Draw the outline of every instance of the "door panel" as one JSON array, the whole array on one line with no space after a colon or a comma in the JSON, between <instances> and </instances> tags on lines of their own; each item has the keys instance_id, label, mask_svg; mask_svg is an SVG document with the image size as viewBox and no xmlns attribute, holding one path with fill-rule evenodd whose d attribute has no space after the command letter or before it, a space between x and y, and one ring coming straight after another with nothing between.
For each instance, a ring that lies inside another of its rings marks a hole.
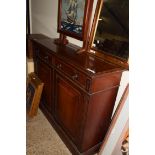
<instances>
[{"instance_id":1,"label":"door panel","mask_svg":"<svg viewBox=\"0 0 155 155\"><path fill-rule=\"evenodd\" d=\"M74 86L74 84L69 81L61 76L57 73L56 74L56 89L55 94L56 92L55 112L56 118L59 124L63 127L66 132L72 139L75 143L81 142L80 141L79 137L80 137L82 131L81 130L83 123L84 119L84 115L86 108L87 105L86 104L84 101L84 93Z\"/></svg>"}]
</instances>

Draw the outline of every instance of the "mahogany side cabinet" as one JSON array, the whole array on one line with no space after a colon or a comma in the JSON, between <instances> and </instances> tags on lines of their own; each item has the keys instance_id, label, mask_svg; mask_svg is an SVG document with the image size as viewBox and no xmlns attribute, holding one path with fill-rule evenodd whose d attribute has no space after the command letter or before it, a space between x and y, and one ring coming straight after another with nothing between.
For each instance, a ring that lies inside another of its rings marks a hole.
<instances>
[{"instance_id":1,"label":"mahogany side cabinet","mask_svg":"<svg viewBox=\"0 0 155 155\"><path fill-rule=\"evenodd\" d=\"M30 51L34 53L30 55L33 55L35 72L44 84L44 86L40 106L40 108L46 117L69 149L73 155L90 155L96 153L101 145L102 142L110 124L111 120L112 113L114 106L123 70L123 68L117 65L104 60L98 58L94 56L87 52L79 54L75 53L79 47L72 44L65 45L58 45L54 44L54 40L43 35L39 34L32 34L28 36L28 39L31 44Z\"/></svg>"}]
</instances>

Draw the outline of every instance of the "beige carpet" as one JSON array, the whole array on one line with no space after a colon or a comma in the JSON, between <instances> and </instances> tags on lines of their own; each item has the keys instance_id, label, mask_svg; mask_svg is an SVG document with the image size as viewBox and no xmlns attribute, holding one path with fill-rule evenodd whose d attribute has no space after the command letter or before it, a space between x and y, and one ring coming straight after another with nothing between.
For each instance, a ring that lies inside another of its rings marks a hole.
<instances>
[{"instance_id":1,"label":"beige carpet","mask_svg":"<svg viewBox=\"0 0 155 155\"><path fill-rule=\"evenodd\" d=\"M26 128L27 132L26 139L27 137L26 146L26 154L29 155L71 155L70 151L69 151L56 132L47 120L41 111L39 109L37 116L31 119L28 119L27 117Z\"/></svg>"}]
</instances>

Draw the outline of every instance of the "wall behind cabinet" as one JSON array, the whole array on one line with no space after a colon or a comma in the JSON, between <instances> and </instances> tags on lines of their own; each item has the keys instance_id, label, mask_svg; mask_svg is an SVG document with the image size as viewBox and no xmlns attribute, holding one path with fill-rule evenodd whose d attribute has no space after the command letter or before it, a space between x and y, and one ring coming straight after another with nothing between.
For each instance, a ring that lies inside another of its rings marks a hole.
<instances>
[{"instance_id":1,"label":"wall behind cabinet","mask_svg":"<svg viewBox=\"0 0 155 155\"><path fill-rule=\"evenodd\" d=\"M46 36L54 37L58 37L57 28L57 14L58 0L31 0L31 23L32 33L42 33L48 35Z\"/></svg>"}]
</instances>

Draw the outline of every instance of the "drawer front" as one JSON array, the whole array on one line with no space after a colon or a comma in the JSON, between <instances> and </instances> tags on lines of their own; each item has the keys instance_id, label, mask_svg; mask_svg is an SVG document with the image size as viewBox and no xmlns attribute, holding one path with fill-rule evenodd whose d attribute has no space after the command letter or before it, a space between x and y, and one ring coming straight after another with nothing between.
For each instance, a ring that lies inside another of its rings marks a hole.
<instances>
[{"instance_id":1,"label":"drawer front","mask_svg":"<svg viewBox=\"0 0 155 155\"><path fill-rule=\"evenodd\" d=\"M47 50L41 47L40 46L37 50L37 54L40 59L42 59L42 60L50 65L54 64L51 62L53 62L52 55L50 53L49 54Z\"/></svg>"},{"instance_id":2,"label":"drawer front","mask_svg":"<svg viewBox=\"0 0 155 155\"><path fill-rule=\"evenodd\" d=\"M90 79L87 77L88 76L82 73L76 69L64 63L60 60L56 59L55 62L55 66L57 69L58 70L62 72L67 75L70 79L74 81L83 88L88 91L89 91L89 87L90 87L89 85L90 81L89 83Z\"/></svg>"}]
</instances>

